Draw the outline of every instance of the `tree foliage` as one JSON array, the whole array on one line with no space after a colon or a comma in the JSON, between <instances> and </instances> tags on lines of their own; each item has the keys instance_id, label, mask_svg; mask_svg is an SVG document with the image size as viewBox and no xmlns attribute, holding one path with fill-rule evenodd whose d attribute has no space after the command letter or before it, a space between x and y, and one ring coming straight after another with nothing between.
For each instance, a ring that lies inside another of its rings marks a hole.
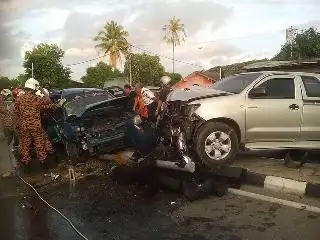
<instances>
[{"instance_id":1,"label":"tree foliage","mask_svg":"<svg viewBox=\"0 0 320 240\"><path fill-rule=\"evenodd\" d=\"M173 67L173 74L174 72L175 50L175 46L182 44L180 43L184 41L185 41L186 34L185 31L185 27L183 23L182 24L181 19L175 17L169 20L169 24L164 25L162 29L165 32L164 39L168 44L172 45L173 57L173 63L172 61Z\"/></svg>"},{"instance_id":2,"label":"tree foliage","mask_svg":"<svg viewBox=\"0 0 320 240\"><path fill-rule=\"evenodd\" d=\"M109 65L103 62L99 62L95 67L91 67L87 68L86 73L87 74L80 79L84 82L84 87L92 87L103 88L105 82L111 79L117 78L118 77L122 77L123 75L119 70L115 69L114 69Z\"/></svg>"},{"instance_id":3,"label":"tree foliage","mask_svg":"<svg viewBox=\"0 0 320 240\"><path fill-rule=\"evenodd\" d=\"M140 54L131 54L131 58L127 60L124 67L124 72L126 76L129 76L130 72L130 59L131 61L131 70L133 83L141 82L144 85L155 85L155 86L159 85L159 80L164 73L164 68L160 62L160 58L158 56L154 56L146 54L147 53L144 53Z\"/></svg>"},{"instance_id":4,"label":"tree foliage","mask_svg":"<svg viewBox=\"0 0 320 240\"><path fill-rule=\"evenodd\" d=\"M25 81L29 78L25 75L27 74L19 74L17 77L11 80L11 87L14 88L23 88L25 83Z\"/></svg>"},{"instance_id":5,"label":"tree foliage","mask_svg":"<svg viewBox=\"0 0 320 240\"><path fill-rule=\"evenodd\" d=\"M175 84L183 79L182 75L178 73L165 73L165 75L170 76L171 80L170 85L174 85Z\"/></svg>"},{"instance_id":6,"label":"tree foliage","mask_svg":"<svg viewBox=\"0 0 320 240\"><path fill-rule=\"evenodd\" d=\"M164 25L163 28L164 33L165 31L164 40L168 41L166 42L175 46L182 44L180 43L184 41L185 41L185 37L186 35L185 31L185 27L183 23L182 24L181 19L175 17L169 20L169 24Z\"/></svg>"},{"instance_id":7,"label":"tree foliage","mask_svg":"<svg viewBox=\"0 0 320 240\"><path fill-rule=\"evenodd\" d=\"M297 34L292 45L286 44L282 46L280 52L272 59L275 60L293 60L302 59L319 58L320 56L320 32L313 28L309 28L309 29L299 34ZM291 54L292 51L292 56Z\"/></svg>"},{"instance_id":8,"label":"tree foliage","mask_svg":"<svg viewBox=\"0 0 320 240\"><path fill-rule=\"evenodd\" d=\"M116 68L119 61L121 62L121 56L125 56L129 53L130 47L129 42L128 44L127 37L129 36L128 32L124 29L125 28L114 21L111 21L106 23L103 30L99 32L95 38L94 39L94 40L99 43L95 47L98 48L106 54L108 54L110 58L110 63L112 67Z\"/></svg>"},{"instance_id":9,"label":"tree foliage","mask_svg":"<svg viewBox=\"0 0 320 240\"><path fill-rule=\"evenodd\" d=\"M25 73L28 79L32 76L32 62L33 66L34 78L39 81L43 85L49 85L55 88L63 88L69 85L71 72L70 68L63 66L62 61L64 55L64 51L55 44L51 44L41 43L32 49L32 50L25 53L24 61L23 65L25 69Z\"/></svg>"},{"instance_id":10,"label":"tree foliage","mask_svg":"<svg viewBox=\"0 0 320 240\"><path fill-rule=\"evenodd\" d=\"M0 91L4 89L10 88L11 86L11 82L9 78L8 77L0 76Z\"/></svg>"}]
</instances>

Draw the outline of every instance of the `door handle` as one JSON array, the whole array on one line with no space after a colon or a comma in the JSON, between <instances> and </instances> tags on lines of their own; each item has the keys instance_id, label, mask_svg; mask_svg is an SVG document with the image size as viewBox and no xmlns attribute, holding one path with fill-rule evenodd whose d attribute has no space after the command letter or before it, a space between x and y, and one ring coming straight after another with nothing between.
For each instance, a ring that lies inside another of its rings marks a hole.
<instances>
[{"instance_id":1,"label":"door handle","mask_svg":"<svg viewBox=\"0 0 320 240\"><path fill-rule=\"evenodd\" d=\"M289 109L294 110L298 110L299 108L300 107L296 104L291 104L289 107Z\"/></svg>"}]
</instances>

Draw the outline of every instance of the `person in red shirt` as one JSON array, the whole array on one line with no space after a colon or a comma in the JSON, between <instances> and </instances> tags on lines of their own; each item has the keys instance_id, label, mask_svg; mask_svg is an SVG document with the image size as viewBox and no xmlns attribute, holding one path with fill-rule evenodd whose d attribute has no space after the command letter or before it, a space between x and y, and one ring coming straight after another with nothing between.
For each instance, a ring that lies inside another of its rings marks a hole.
<instances>
[{"instance_id":1,"label":"person in red shirt","mask_svg":"<svg viewBox=\"0 0 320 240\"><path fill-rule=\"evenodd\" d=\"M148 117L148 109L144 102L143 97L141 91L142 89L141 84L137 84L135 87L135 89L136 95L134 104L133 109L133 111L137 112L138 115L143 119L147 119Z\"/></svg>"}]
</instances>

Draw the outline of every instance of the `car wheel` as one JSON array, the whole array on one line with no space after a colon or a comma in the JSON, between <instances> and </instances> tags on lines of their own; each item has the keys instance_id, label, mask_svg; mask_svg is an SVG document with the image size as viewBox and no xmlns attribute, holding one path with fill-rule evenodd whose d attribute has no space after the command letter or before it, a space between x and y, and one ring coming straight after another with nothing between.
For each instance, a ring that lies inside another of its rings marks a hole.
<instances>
[{"instance_id":1,"label":"car wheel","mask_svg":"<svg viewBox=\"0 0 320 240\"><path fill-rule=\"evenodd\" d=\"M199 131L195 140L195 149L198 156L201 161L206 165L212 168L218 166L230 164L233 160L239 149L239 144L236 132L232 127L225 123L221 122L209 122L199 129Z\"/></svg>"}]
</instances>

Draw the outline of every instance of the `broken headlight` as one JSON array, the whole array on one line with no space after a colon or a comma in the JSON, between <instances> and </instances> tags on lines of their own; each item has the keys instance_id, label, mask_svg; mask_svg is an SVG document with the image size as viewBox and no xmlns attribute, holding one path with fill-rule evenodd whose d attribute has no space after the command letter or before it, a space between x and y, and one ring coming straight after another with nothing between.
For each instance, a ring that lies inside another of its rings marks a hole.
<instances>
[{"instance_id":1,"label":"broken headlight","mask_svg":"<svg viewBox=\"0 0 320 240\"><path fill-rule=\"evenodd\" d=\"M200 107L200 104L190 104L192 105L187 105L186 108L185 113L189 120L193 121L197 119L195 116L195 114L194 114L196 110Z\"/></svg>"}]
</instances>

